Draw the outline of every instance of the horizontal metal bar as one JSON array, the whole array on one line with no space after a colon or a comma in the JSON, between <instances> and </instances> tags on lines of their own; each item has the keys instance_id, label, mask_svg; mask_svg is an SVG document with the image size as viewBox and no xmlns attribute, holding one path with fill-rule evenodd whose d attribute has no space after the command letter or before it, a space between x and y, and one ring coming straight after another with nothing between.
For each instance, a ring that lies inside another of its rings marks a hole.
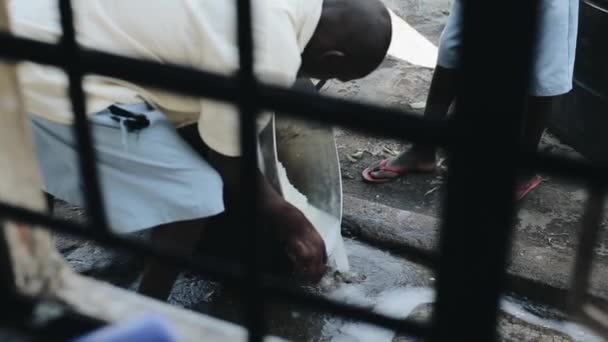
<instances>
[{"instance_id":1,"label":"horizontal metal bar","mask_svg":"<svg viewBox=\"0 0 608 342\"><path fill-rule=\"evenodd\" d=\"M80 56L83 67L88 72L110 77L114 77L156 86L160 89L169 90L188 95L213 98L223 101L237 102L238 98L238 84L236 78L217 75L177 65L171 65L136 59L105 53L100 51L80 50ZM18 38L5 32L0 32L0 56L5 59L21 62L26 61L66 69L65 54L59 45L23 38ZM120 77L124 75L134 74L136 78ZM163 82L158 81L163 78Z\"/></svg>"},{"instance_id":2,"label":"horizontal metal bar","mask_svg":"<svg viewBox=\"0 0 608 342\"><path fill-rule=\"evenodd\" d=\"M122 250L126 252L148 256L192 269L203 270L206 275L227 282L239 282L244 271L239 266L219 260L207 258L198 258L194 259L177 248L170 248L157 244L113 234L97 229L93 226L78 223L53 217L27 209L0 202L0 220L10 220L30 224L32 228L40 228L67 234L97 242L105 246Z\"/></svg>"},{"instance_id":3,"label":"horizontal metal bar","mask_svg":"<svg viewBox=\"0 0 608 342\"><path fill-rule=\"evenodd\" d=\"M262 109L274 111L308 119L336 124L346 127L380 135L401 138L407 137L408 141L441 145L445 145L447 134L447 122L430 122L423 119L420 115L400 110L355 102L266 85L259 85L257 100ZM198 97L207 97L225 101L238 102L238 78L223 76L186 67L141 60L90 50L82 50L79 57L84 72L115 78ZM0 33L0 56L17 61L25 60L62 68L66 67L64 55L58 46L24 38L16 38L6 33Z\"/></svg>"},{"instance_id":4,"label":"horizontal metal bar","mask_svg":"<svg viewBox=\"0 0 608 342\"><path fill-rule=\"evenodd\" d=\"M441 146L446 145L449 138L447 123L427 122L414 114L398 110L327 97L264 85L260 85L259 92L264 108L292 114L296 116L340 125L345 127L370 131L383 135L404 138L416 142L416 135L419 139ZM180 66L163 64L113 55L97 51L83 51L83 60L88 71L96 74L138 82L194 96L209 97L225 101L237 102L238 83L236 79ZM608 182L608 167L594 165L584 162L546 154L531 154L522 159L525 164L544 172L570 178L591 178L604 183ZM0 45L6 48L0 50L0 55L14 60L25 59L35 62L60 67L64 66L63 53L56 45L20 38L16 38L6 33L0 33ZM401 130L402 126L410 129ZM373 118L368 113L374 113Z\"/></svg>"},{"instance_id":5,"label":"horizontal metal bar","mask_svg":"<svg viewBox=\"0 0 608 342\"><path fill-rule=\"evenodd\" d=\"M40 213L0 202L0 219L12 220L29 224L34 228L54 231L68 234L93 241L109 248L118 249L128 253L157 258L174 265L192 270L226 283L238 284L245 278L245 271L242 266L207 257L194 258L180 250L129 238L93 229L89 226L48 216ZM282 298L307 307L322 309L344 317L360 321L364 321L391 329L399 326L398 330L413 336L418 336L422 330L415 324L410 324L404 321L377 314L356 306L338 303L329 299L294 289L287 285L282 284L286 280L266 275L261 278L260 288L270 297Z\"/></svg>"},{"instance_id":6,"label":"horizontal metal bar","mask_svg":"<svg viewBox=\"0 0 608 342\"><path fill-rule=\"evenodd\" d=\"M112 248L122 249L128 252L144 256L150 256L165 260L176 265L197 271L203 274L228 283L240 280L243 275L243 270L239 265L223 262L217 260L205 262L200 260L192 262L191 257L178 251L164 248L160 250L146 242L131 239L119 236L93 231L88 226L61 219L54 218L27 210L10 206L0 203L0 217L6 218L33 224L41 228L73 235L91 240ZM283 286L276 285L277 281L263 280L265 291L269 292L271 297L290 300L300 305L314 309L318 309L360 320L367 321L369 315L376 324L392 329L405 323L401 320L397 320L372 313L365 309L354 307L357 313L355 318L344 313L353 307L333 301L327 303L325 298L319 297ZM516 276L509 275L507 288L515 294L534 299L544 304L561 309L566 309L564 291L560 291L554 295L545 295L549 290L542 284ZM425 267L434 268L437 256L433 251L423 251L424 258L420 261ZM410 331L402 330L416 336L420 331L416 332L419 326ZM407 246L395 245L390 248L397 250ZM530 293L526 291L531 289L538 293ZM411 260L404 252L399 253ZM173 257L166 258L169 254ZM543 295L538 295L542 291Z\"/></svg>"},{"instance_id":7,"label":"horizontal metal bar","mask_svg":"<svg viewBox=\"0 0 608 342\"><path fill-rule=\"evenodd\" d=\"M535 170L545 174L566 179L577 180L587 183L592 182L600 186L608 186L608 165L595 164L585 160L576 160L572 158L541 152L531 153L521 152L520 167L531 170Z\"/></svg>"},{"instance_id":8,"label":"horizontal metal bar","mask_svg":"<svg viewBox=\"0 0 608 342\"><path fill-rule=\"evenodd\" d=\"M264 108L292 114L299 117L326 122L377 134L444 146L448 144L450 137L447 124L443 122L428 122L414 114L403 111L308 94L260 84L257 98ZM238 84L236 79L179 66L169 65L123 57L95 51L82 51L80 57L87 72L144 84L195 96L208 97L231 102L237 101ZM53 229L89 238L103 244L161 258L169 257L168 261L198 270L212 276L216 272L217 277L235 281L242 275L242 269L227 276L224 268L220 269L217 262L202 265L200 261L192 261L189 257L176 255L171 259L172 252L162 251L145 243L104 233L98 233L84 226L61 220L54 219L26 210L0 204L0 212L16 220L53 226ZM522 157L522 164L546 173L569 178L593 180L602 184L608 183L608 168L552 155L533 153ZM16 38L6 33L0 33L0 55L13 60L25 60L65 68L65 55L57 45ZM289 297L289 290L270 291L278 288L267 285L263 288L278 297ZM342 306L318 297L321 303L343 314ZM389 325L404 325L403 321L384 317L378 319ZM291 299L298 301L309 301L299 296ZM363 310L368 314L376 315L355 306L354 311Z\"/></svg>"},{"instance_id":9,"label":"horizontal metal bar","mask_svg":"<svg viewBox=\"0 0 608 342\"><path fill-rule=\"evenodd\" d=\"M454 130L448 130L448 122L428 122L415 114L400 110L344 100L265 85L259 85L258 90L259 100L264 109L275 110L277 114L286 113L302 118L329 123L389 137L394 137L415 142L425 142L449 148L449 140L456 139ZM193 96L213 98L224 101L237 102L238 84L236 78L223 76L186 67L139 60L96 51L83 51L81 58L88 72L144 84ZM521 164L528 168L534 168L547 174L572 179L586 179L608 184L608 166L596 165L586 162L553 155L538 153L522 154ZM14 60L23 59L38 63L60 67L64 66L63 54L58 46L51 44L16 37L0 31L0 56Z\"/></svg>"}]
</instances>

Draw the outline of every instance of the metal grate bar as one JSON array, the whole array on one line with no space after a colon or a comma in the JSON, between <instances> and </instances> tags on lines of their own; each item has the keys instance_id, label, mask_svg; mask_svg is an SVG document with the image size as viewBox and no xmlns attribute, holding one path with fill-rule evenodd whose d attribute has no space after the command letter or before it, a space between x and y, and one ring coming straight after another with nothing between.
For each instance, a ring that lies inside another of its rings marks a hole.
<instances>
[{"instance_id":1,"label":"metal grate bar","mask_svg":"<svg viewBox=\"0 0 608 342\"><path fill-rule=\"evenodd\" d=\"M251 4L250 0L237 0L237 7L239 56L240 69L238 75L239 86L238 90L239 98L241 150L242 151L241 184L242 194L241 209L242 215L240 225L248 227L249 246L246 260L243 261L248 267L247 276L241 284L246 304L245 310L248 328L249 342L262 342L265 332L264 293L260 291L260 262L258 249L261 245L259 208L261 204L258 185L257 141L256 117L259 109L256 97L256 81L254 75L253 35L252 31Z\"/></svg>"},{"instance_id":2,"label":"metal grate bar","mask_svg":"<svg viewBox=\"0 0 608 342\"><path fill-rule=\"evenodd\" d=\"M326 122L369 133L398 138L406 137L411 142L436 144L445 148L454 137L448 131L447 122L427 122L416 114L405 111L331 98L260 84L257 88L260 105L263 109L286 113L302 118ZM81 50L80 57L83 67L87 72L149 85L190 95L213 98L225 101L236 101L238 84L236 79L189 68L134 59L91 50ZM569 179L584 179L594 181L604 185L608 185L608 166L542 153L524 153L520 161L522 167ZM0 56L13 60L26 60L59 67L65 67L66 63L62 58L61 48L56 45L15 37L9 34L0 32Z\"/></svg>"},{"instance_id":3,"label":"metal grate bar","mask_svg":"<svg viewBox=\"0 0 608 342\"><path fill-rule=\"evenodd\" d=\"M108 229L101 189L99 184L96 164L95 151L93 147L91 131L86 114L86 102L82 84L83 80L83 70L79 55L79 49L76 40L76 35L72 8L70 0L59 0L59 9L63 34L60 43L62 55L65 61L64 69L68 75L69 85L69 96L71 100L74 117L74 132L77 143L80 168L80 181L84 184L86 208L90 216L91 225L99 229Z\"/></svg>"},{"instance_id":4,"label":"metal grate bar","mask_svg":"<svg viewBox=\"0 0 608 342\"><path fill-rule=\"evenodd\" d=\"M448 182L444 210L445 219L441 227L439 269L437 280L437 300L433 321L432 341L493 341L497 339L496 329L499 295L504 290L506 262L510 245L512 225L515 212L514 197L518 144L532 54L536 1L523 0L500 3L500 15L487 15L495 12L496 3L483 0L464 0L464 37L461 64L459 70L461 82L457 98L454 126L458 136L451 142L448 159ZM492 30L492 39L488 40L488 27ZM518 24L512 25L513 18L517 18Z\"/></svg>"},{"instance_id":5,"label":"metal grate bar","mask_svg":"<svg viewBox=\"0 0 608 342\"><path fill-rule=\"evenodd\" d=\"M195 263L191 262L191 258L180 252L170 248L159 247L146 242L101 231L92 230L86 225L46 215L27 209L0 202L0 218L31 224L34 228L45 229L68 234L91 240L110 247L114 247L144 256L148 256L169 261L176 264L187 262L189 263L181 265L189 268L196 269L206 275L225 281L241 281L244 276L242 268L238 265L210 258L208 262L201 262L206 259L197 258ZM406 246L405 251L413 249L414 257L420 255L428 255L431 261L435 259L432 254L422 254L418 248ZM425 261L421 264L433 268L433 262ZM401 255L410 255L402 251Z\"/></svg>"},{"instance_id":6,"label":"metal grate bar","mask_svg":"<svg viewBox=\"0 0 608 342\"><path fill-rule=\"evenodd\" d=\"M502 5L500 16L489 16L496 4L482 0L465 0L465 41L462 73L467 75L462 84L456 118L453 122L429 122L412 113L303 93L257 83L254 72L251 0L237 0L237 9L240 68L237 77L226 77L185 67L155 63L78 48L70 0L58 0L63 34L59 44L49 44L16 37L0 31L0 56L17 61L26 60L58 67L66 70L75 121L74 129L78 145L80 170L91 220L88 225L77 224L6 204L0 203L0 217L42 226L90 239L110 247L164 259L181 267L186 267L227 282L240 284L246 301L245 308L250 341L262 341L266 333L264 309L265 299L285 299L312 309L317 309L437 341L451 340L484 341L495 339L498 297L505 285L505 268L515 210L513 192L517 168L542 170L550 174L590 181L594 185L584 221L573 286L573 301L584 303L592 259L592 246L596 242L608 175L608 168L537 153L521 153L517 141L530 65L537 1L517 0ZM400 320L377 314L363 308L339 303L294 289L279 280L263 275L258 260L260 218L257 162L256 117L261 110L270 110L390 137L405 138L413 142L447 147L450 162L445 217L442 227L440 256L408 246L398 248L402 254L416 256L433 267L438 267L438 298L432 327L407 320ZM122 79L184 94L211 98L236 104L240 112L242 153L241 188L245 199L240 209L242 223L249 225L249 256L242 266L207 258L194 259L176 250L114 235L109 232L98 179L91 131L87 121L83 77L89 73ZM494 28L492 41L485 40L486 27ZM493 175L475 171L486 169L490 165L495 171ZM490 149L488 141L498 142ZM475 186L492 183L494 187ZM467 316L460 312L466 306ZM519 25L511 25L515 17Z\"/></svg>"},{"instance_id":7,"label":"metal grate bar","mask_svg":"<svg viewBox=\"0 0 608 342\"><path fill-rule=\"evenodd\" d=\"M579 234L577 253L572 274L571 296L570 299L572 314L577 315L582 313L583 306L587 303L587 292L592 270L595 249L599 237L605 201L606 189L600 186L593 184L589 188L589 195Z\"/></svg>"},{"instance_id":8,"label":"metal grate bar","mask_svg":"<svg viewBox=\"0 0 608 342\"><path fill-rule=\"evenodd\" d=\"M436 143L443 145L447 142L447 123L426 122L417 114L411 112L321 96L314 94L275 87L259 83L257 90L259 105L265 109L313 120L333 123L375 134L396 137L407 136L409 141ZM223 101L237 102L238 97L238 79L230 77L222 76L186 67L163 64L114 55L102 52L82 49L80 53L80 59L86 72L143 84L188 95L212 98ZM5 33L0 33L0 56L14 60L28 60L33 62L61 67L65 67L66 63L62 58L60 47L55 45L22 38L17 38Z\"/></svg>"},{"instance_id":9,"label":"metal grate bar","mask_svg":"<svg viewBox=\"0 0 608 342\"><path fill-rule=\"evenodd\" d=\"M536 170L547 174L585 183L591 182L600 186L608 186L608 165L594 164L587 161L573 159L561 156L546 154L548 153L526 153L522 159L520 165L528 170Z\"/></svg>"},{"instance_id":10,"label":"metal grate bar","mask_svg":"<svg viewBox=\"0 0 608 342\"><path fill-rule=\"evenodd\" d=\"M0 217L0 293L2 294L15 292L14 272L9 251L8 246L6 239L5 228L5 223ZM8 298L4 295L0 295L0 303ZM1 306L5 307L4 304Z\"/></svg>"}]
</instances>

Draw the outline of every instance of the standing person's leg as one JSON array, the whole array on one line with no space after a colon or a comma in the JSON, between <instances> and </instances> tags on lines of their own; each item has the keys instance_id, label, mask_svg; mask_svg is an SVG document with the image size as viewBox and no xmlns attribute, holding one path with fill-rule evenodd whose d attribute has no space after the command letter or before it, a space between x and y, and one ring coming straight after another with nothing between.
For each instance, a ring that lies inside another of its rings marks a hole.
<instances>
[{"instance_id":1,"label":"standing person's leg","mask_svg":"<svg viewBox=\"0 0 608 342\"><path fill-rule=\"evenodd\" d=\"M440 39L437 66L434 72L429 91L424 117L430 120L441 120L445 118L456 96L458 81L458 68L462 43L462 10L460 0L455 0L448 21ZM411 149L402 153L397 157L385 160L364 170L362 174L364 180L371 183L382 183L412 172L431 172L435 170L436 156L435 147L414 144Z\"/></svg>"},{"instance_id":2,"label":"standing person's leg","mask_svg":"<svg viewBox=\"0 0 608 342\"><path fill-rule=\"evenodd\" d=\"M523 147L529 152L536 151L538 147L546 125L546 121L553 111L557 97L555 96L547 96L543 97L537 96L530 96L528 100L527 111L522 132L522 141Z\"/></svg>"},{"instance_id":3,"label":"standing person's leg","mask_svg":"<svg viewBox=\"0 0 608 342\"><path fill-rule=\"evenodd\" d=\"M579 1L575 0L541 0L540 5L540 19L538 36L534 53L534 60L527 111L522 134L522 145L528 152L537 150L547 119L556 108L556 101L558 97L569 92L572 88L577 34ZM533 172L524 172L521 177L521 182L517 190L517 198L521 199L541 183L542 179Z\"/></svg>"},{"instance_id":4,"label":"standing person's leg","mask_svg":"<svg viewBox=\"0 0 608 342\"><path fill-rule=\"evenodd\" d=\"M436 154L435 147L422 145L414 144L411 149L400 154L394 158L387 159L363 171L364 180L371 182L380 182L387 181L408 173L423 172L431 172L435 170L436 165ZM432 80L424 116L430 120L439 120L444 119L455 97L456 87L456 72L458 71L437 66Z\"/></svg>"},{"instance_id":5,"label":"standing person's leg","mask_svg":"<svg viewBox=\"0 0 608 342\"><path fill-rule=\"evenodd\" d=\"M522 138L523 147L531 151L535 151L540 141L547 119L555 108L557 97L567 93L572 89L577 34L578 30L578 14L579 0L541 0L540 7L539 30L534 51L534 57L526 117L524 123Z\"/></svg>"},{"instance_id":6,"label":"standing person's leg","mask_svg":"<svg viewBox=\"0 0 608 342\"><path fill-rule=\"evenodd\" d=\"M535 152L538 148L544 131L546 126L546 121L554 109L557 96L529 96L522 131L521 141L522 145L526 152ZM542 183L542 178L532 171L523 171L519 177L519 183L517 189L516 198L520 200Z\"/></svg>"}]
</instances>

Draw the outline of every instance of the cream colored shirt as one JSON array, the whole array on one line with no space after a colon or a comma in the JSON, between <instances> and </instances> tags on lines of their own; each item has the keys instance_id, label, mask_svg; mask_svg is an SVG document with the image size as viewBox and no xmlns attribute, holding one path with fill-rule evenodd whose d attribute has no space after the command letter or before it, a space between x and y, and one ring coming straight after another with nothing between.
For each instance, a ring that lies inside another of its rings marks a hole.
<instances>
[{"instance_id":1,"label":"cream colored shirt","mask_svg":"<svg viewBox=\"0 0 608 342\"><path fill-rule=\"evenodd\" d=\"M78 44L87 48L164 63L178 64L226 75L234 74L238 69L238 52L236 18L236 0L75 0L73 2ZM213 149L220 153L231 156L240 156L238 112L234 106L205 99L185 97L115 79L91 75L85 78L84 87L87 98L87 111L90 115L116 103L136 103L145 100L164 112L177 127L197 122L202 139ZM321 15L322 0L252 0L255 73L262 82L289 87L294 82L301 63L301 53L313 34ZM56 68L22 62L19 67L19 76L28 111L56 122L67 123L72 122L72 110L67 94L67 77ZM17 35L47 42L57 42L61 31L56 0L10 0L11 30ZM267 114L260 117L261 122L269 118Z\"/></svg>"}]
</instances>

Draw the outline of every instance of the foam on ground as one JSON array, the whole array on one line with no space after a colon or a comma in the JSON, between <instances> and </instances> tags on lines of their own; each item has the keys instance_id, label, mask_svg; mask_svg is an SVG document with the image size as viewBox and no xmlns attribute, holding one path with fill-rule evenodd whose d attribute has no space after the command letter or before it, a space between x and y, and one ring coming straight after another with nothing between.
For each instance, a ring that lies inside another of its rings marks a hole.
<instances>
[{"instance_id":1,"label":"foam on ground","mask_svg":"<svg viewBox=\"0 0 608 342\"><path fill-rule=\"evenodd\" d=\"M289 180L284 166L279 162L277 162L277 168L279 181L284 198L302 212L320 234L325 243L329 264L334 269L341 272L346 272L350 269L341 232L341 222L340 218L334 216L310 204L306 196L296 189Z\"/></svg>"}]
</instances>

